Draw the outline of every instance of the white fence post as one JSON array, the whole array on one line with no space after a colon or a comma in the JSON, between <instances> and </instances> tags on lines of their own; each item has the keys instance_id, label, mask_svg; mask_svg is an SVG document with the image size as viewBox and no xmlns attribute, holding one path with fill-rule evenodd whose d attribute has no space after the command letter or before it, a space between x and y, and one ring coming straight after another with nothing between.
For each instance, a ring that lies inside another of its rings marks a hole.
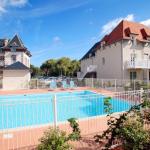
<instances>
[{"instance_id":1,"label":"white fence post","mask_svg":"<svg viewBox=\"0 0 150 150\"><path fill-rule=\"evenodd\" d=\"M54 96L53 103L54 117L54 127L57 128L57 104L56 93Z\"/></svg>"},{"instance_id":2,"label":"white fence post","mask_svg":"<svg viewBox=\"0 0 150 150\"><path fill-rule=\"evenodd\" d=\"M116 78L115 80L115 93L117 88L116 85Z\"/></svg>"},{"instance_id":3,"label":"white fence post","mask_svg":"<svg viewBox=\"0 0 150 150\"><path fill-rule=\"evenodd\" d=\"M93 76L92 79L92 88L94 88L93 80Z\"/></svg>"},{"instance_id":4,"label":"white fence post","mask_svg":"<svg viewBox=\"0 0 150 150\"><path fill-rule=\"evenodd\" d=\"M38 88L38 78L37 80L37 90Z\"/></svg>"},{"instance_id":5,"label":"white fence post","mask_svg":"<svg viewBox=\"0 0 150 150\"><path fill-rule=\"evenodd\" d=\"M136 88L135 85L135 79L133 85L134 83L133 87L134 85L134 92Z\"/></svg>"},{"instance_id":6,"label":"white fence post","mask_svg":"<svg viewBox=\"0 0 150 150\"><path fill-rule=\"evenodd\" d=\"M101 79L102 88L101 86L102 89L103 87L103 79Z\"/></svg>"}]
</instances>

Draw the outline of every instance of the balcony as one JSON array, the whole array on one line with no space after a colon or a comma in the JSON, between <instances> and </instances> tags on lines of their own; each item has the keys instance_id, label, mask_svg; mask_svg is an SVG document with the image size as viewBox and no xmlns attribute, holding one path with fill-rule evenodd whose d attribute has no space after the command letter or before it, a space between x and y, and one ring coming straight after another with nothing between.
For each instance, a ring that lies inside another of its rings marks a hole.
<instances>
[{"instance_id":1,"label":"balcony","mask_svg":"<svg viewBox=\"0 0 150 150\"><path fill-rule=\"evenodd\" d=\"M150 60L137 60L133 61L127 61L126 66L128 69L150 69Z\"/></svg>"},{"instance_id":2,"label":"balcony","mask_svg":"<svg viewBox=\"0 0 150 150\"><path fill-rule=\"evenodd\" d=\"M98 65L89 65L87 68L87 72L96 72L97 66Z\"/></svg>"},{"instance_id":3,"label":"balcony","mask_svg":"<svg viewBox=\"0 0 150 150\"><path fill-rule=\"evenodd\" d=\"M77 72L77 77L83 79L87 73L94 72L96 72L97 66L98 65L89 65L86 70L85 72Z\"/></svg>"}]
</instances>

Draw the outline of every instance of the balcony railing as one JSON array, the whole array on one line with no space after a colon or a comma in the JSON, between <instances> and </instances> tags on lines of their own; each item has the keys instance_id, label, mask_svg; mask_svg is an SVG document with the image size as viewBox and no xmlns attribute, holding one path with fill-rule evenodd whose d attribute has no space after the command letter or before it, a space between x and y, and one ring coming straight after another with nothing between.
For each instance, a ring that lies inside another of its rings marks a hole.
<instances>
[{"instance_id":1,"label":"balcony railing","mask_svg":"<svg viewBox=\"0 0 150 150\"><path fill-rule=\"evenodd\" d=\"M87 68L86 72L77 72L77 77L82 79L82 77L83 79L85 75L90 72L96 72L97 66L98 65L89 65Z\"/></svg>"},{"instance_id":2,"label":"balcony railing","mask_svg":"<svg viewBox=\"0 0 150 150\"><path fill-rule=\"evenodd\" d=\"M126 65L127 63L126 67L127 65L127 68L132 69L132 68L141 69L150 69L150 60L136 60L134 61L127 61Z\"/></svg>"},{"instance_id":3,"label":"balcony railing","mask_svg":"<svg viewBox=\"0 0 150 150\"><path fill-rule=\"evenodd\" d=\"M97 68L97 65L89 65L87 68L87 72L95 72Z\"/></svg>"}]
</instances>

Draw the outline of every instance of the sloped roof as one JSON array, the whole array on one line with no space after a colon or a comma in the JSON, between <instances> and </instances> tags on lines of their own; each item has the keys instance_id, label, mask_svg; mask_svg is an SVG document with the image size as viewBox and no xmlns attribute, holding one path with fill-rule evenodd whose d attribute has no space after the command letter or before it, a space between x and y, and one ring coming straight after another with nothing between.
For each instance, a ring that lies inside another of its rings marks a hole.
<instances>
[{"instance_id":1,"label":"sloped roof","mask_svg":"<svg viewBox=\"0 0 150 150\"><path fill-rule=\"evenodd\" d=\"M92 54L96 52L95 51L100 47L98 47L100 44L100 42L98 42L95 44L94 45L80 60L84 60L83 59L88 57L91 52Z\"/></svg>"},{"instance_id":2,"label":"sloped roof","mask_svg":"<svg viewBox=\"0 0 150 150\"><path fill-rule=\"evenodd\" d=\"M22 40L17 36L19 35L15 35L12 40L10 40L7 46L9 47L10 46L14 46L21 47L25 48L23 43Z\"/></svg>"},{"instance_id":3,"label":"sloped roof","mask_svg":"<svg viewBox=\"0 0 150 150\"><path fill-rule=\"evenodd\" d=\"M9 51L13 48L17 50L15 51L24 51L30 58L32 56L30 52L24 45L22 41L19 37L20 36L16 35L10 40L6 40L8 41L7 44L4 45L4 40L6 39L1 39L1 45L3 46L0 46L0 50L1 49L4 51Z\"/></svg>"},{"instance_id":4,"label":"sloped roof","mask_svg":"<svg viewBox=\"0 0 150 150\"><path fill-rule=\"evenodd\" d=\"M16 62L4 68L6 70L29 70L29 68L22 63L18 61L19 62Z\"/></svg>"},{"instance_id":5,"label":"sloped roof","mask_svg":"<svg viewBox=\"0 0 150 150\"><path fill-rule=\"evenodd\" d=\"M137 40L142 42L143 40L143 43L146 39L145 35L146 36L148 36L146 37L150 36L150 28L149 28L146 26L142 24L134 22L131 22L125 20L121 21L115 29L108 35L107 34L107 39L103 38L100 42L105 41L106 44L111 44L115 42L119 41L123 39L128 39L130 38L130 34L132 34L136 35L136 38Z\"/></svg>"},{"instance_id":6,"label":"sloped roof","mask_svg":"<svg viewBox=\"0 0 150 150\"><path fill-rule=\"evenodd\" d=\"M141 42L147 42L147 38L149 38L150 36L150 28L149 28L146 26L142 24L134 22L130 22L125 20L123 20L115 27L117 28L114 28L110 34L106 35L90 49L81 59L81 60L88 57L90 53L92 53L94 48L94 52L95 51L99 48L101 47L101 43L104 42L105 45L109 45L115 42L125 39L131 39L130 34L136 35L136 39ZM96 44L96 49L95 47Z\"/></svg>"}]
</instances>

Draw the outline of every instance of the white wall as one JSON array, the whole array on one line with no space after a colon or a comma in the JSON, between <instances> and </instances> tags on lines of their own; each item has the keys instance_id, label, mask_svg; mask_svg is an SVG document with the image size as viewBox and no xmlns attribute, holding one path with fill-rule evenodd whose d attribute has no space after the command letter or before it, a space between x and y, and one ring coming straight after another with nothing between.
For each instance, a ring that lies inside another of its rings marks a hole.
<instances>
[{"instance_id":1,"label":"white wall","mask_svg":"<svg viewBox=\"0 0 150 150\"><path fill-rule=\"evenodd\" d=\"M87 67L90 65L97 65L97 78L113 79L121 79L122 77L122 49L121 42L117 42L111 45L105 46L105 48L98 49L95 55L95 57L88 58L81 61L81 72L85 72ZM104 56L105 62L105 63L103 66L102 60Z\"/></svg>"},{"instance_id":2,"label":"white wall","mask_svg":"<svg viewBox=\"0 0 150 150\"><path fill-rule=\"evenodd\" d=\"M12 60L11 56L14 55L16 55L16 61L19 61L28 67L30 67L30 57L23 52L5 52L4 57L5 55L5 65L9 65L12 64Z\"/></svg>"},{"instance_id":3,"label":"white wall","mask_svg":"<svg viewBox=\"0 0 150 150\"><path fill-rule=\"evenodd\" d=\"M113 79L121 79L122 77L122 57L121 52L122 54L122 49L121 42L116 42L116 43L106 46L105 46L104 50L102 47L101 49L97 51L96 57L97 61L96 59L96 64L98 65L97 72L97 76L98 78ZM102 59L104 58L105 60L105 64L102 63Z\"/></svg>"},{"instance_id":4,"label":"white wall","mask_svg":"<svg viewBox=\"0 0 150 150\"><path fill-rule=\"evenodd\" d=\"M126 79L130 79L130 71L132 70L128 69L127 70L127 66L126 62L131 60L131 54L135 53L136 55L136 60L141 60L145 59L144 57L144 53L148 54L149 55L148 58L150 57L150 45L144 45L144 43L138 42L137 41L136 45L133 45L132 41L130 40L124 40L123 45L123 62L124 66L123 64L124 70L124 78ZM137 79L142 80L147 78L147 75L145 75L145 71L147 70L141 69L136 69L137 73Z\"/></svg>"},{"instance_id":5,"label":"white wall","mask_svg":"<svg viewBox=\"0 0 150 150\"><path fill-rule=\"evenodd\" d=\"M30 80L30 72L27 70L4 70L3 73L3 89L5 90L9 90L22 89L26 89L28 88L28 84Z\"/></svg>"},{"instance_id":6,"label":"white wall","mask_svg":"<svg viewBox=\"0 0 150 150\"><path fill-rule=\"evenodd\" d=\"M150 44L148 45L145 44L137 41L135 46L132 42L131 40L123 40L107 46L103 47L105 48L98 49L95 55L95 57L85 59L81 61L81 72L85 72L88 66L91 65L97 65L97 78L112 79L130 79L130 73L131 69L127 69L127 61L130 61L131 59L131 54L134 53L135 53L137 57L136 59L141 61L141 60L145 59L144 57L144 53L149 54L148 59L150 59ZM142 80L147 78L146 69L136 69L137 73L137 79ZM102 63L102 59L105 58L105 64Z\"/></svg>"},{"instance_id":7,"label":"white wall","mask_svg":"<svg viewBox=\"0 0 150 150\"><path fill-rule=\"evenodd\" d=\"M86 71L87 73L87 68L89 65L93 65L96 64L96 61L95 57L91 57L86 59L85 59L81 61L81 72L85 73Z\"/></svg>"}]
</instances>

